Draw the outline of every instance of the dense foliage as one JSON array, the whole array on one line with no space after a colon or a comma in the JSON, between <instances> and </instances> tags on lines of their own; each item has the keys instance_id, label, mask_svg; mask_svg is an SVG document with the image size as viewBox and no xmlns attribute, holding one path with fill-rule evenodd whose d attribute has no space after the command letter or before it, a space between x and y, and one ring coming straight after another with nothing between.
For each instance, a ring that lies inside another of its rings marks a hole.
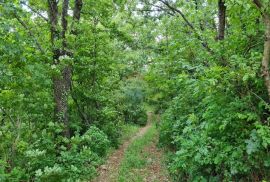
<instances>
[{"instance_id":1,"label":"dense foliage","mask_svg":"<svg viewBox=\"0 0 270 182\"><path fill-rule=\"evenodd\" d=\"M1 0L0 5L0 181L71 181L92 179L96 174L96 168L103 162L110 147L117 147L126 124L146 125L147 119L145 101L155 109L156 114L160 114L159 130L160 134L160 143L168 152L168 168L174 181L270 181L270 127L269 123L270 77L269 71L270 39L270 0L264 0L129 0L58 0Z\"/></svg>"},{"instance_id":2,"label":"dense foliage","mask_svg":"<svg viewBox=\"0 0 270 182\"><path fill-rule=\"evenodd\" d=\"M57 1L53 0L45 1L30 0L22 1L7 0L0 2L0 78L0 181L65 181L88 180L96 176L96 168L103 162L110 147L118 147L125 123L137 123L141 125L146 123L146 113L142 105L145 95L143 85L137 88L133 85L137 82L133 74L140 74L137 64L131 64L136 58L135 49L123 54L129 44L134 41L131 35L133 30L130 23L122 24L123 18L130 16L123 11L123 2L114 2L109 0L95 1Z\"/></svg>"},{"instance_id":3,"label":"dense foliage","mask_svg":"<svg viewBox=\"0 0 270 182\"><path fill-rule=\"evenodd\" d=\"M267 91L267 84L264 80L266 75L261 73L261 64L264 41L263 37L266 27L260 13L253 1L245 2L241 1L225 0L226 24L223 38L218 38L220 29L216 27L221 24L220 16L220 1L169 1L154 1L144 4L145 11L151 3L160 8L164 14L155 14L158 22L158 34L160 38L155 49L159 50L154 57L155 61L151 64L147 79L152 88L150 101L155 104L157 112L162 113L160 127L160 143L169 149L169 169L175 181L256 181L269 180L270 168L269 163L270 159L269 150L270 142L269 111L269 99ZM261 5L266 7L269 1L263 1ZM269 12L268 7L263 10L268 16Z\"/></svg>"}]
</instances>

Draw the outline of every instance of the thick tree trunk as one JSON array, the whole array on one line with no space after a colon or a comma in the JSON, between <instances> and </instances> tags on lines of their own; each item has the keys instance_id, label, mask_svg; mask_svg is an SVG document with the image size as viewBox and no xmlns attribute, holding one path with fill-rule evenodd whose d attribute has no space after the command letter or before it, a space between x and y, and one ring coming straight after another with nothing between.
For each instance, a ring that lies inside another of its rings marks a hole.
<instances>
[{"instance_id":1,"label":"thick tree trunk","mask_svg":"<svg viewBox=\"0 0 270 182\"><path fill-rule=\"evenodd\" d=\"M55 99L55 115L58 121L63 122L65 126L64 134L66 137L70 137L69 123L68 112L68 98L71 86L71 76L72 76L71 72L71 67L67 66L62 71L61 76L55 76L53 79L54 101Z\"/></svg>"},{"instance_id":2,"label":"thick tree trunk","mask_svg":"<svg viewBox=\"0 0 270 182\"><path fill-rule=\"evenodd\" d=\"M262 63L262 75L263 75L266 88L267 88L269 101L270 101L270 79L269 68L270 50L270 16L269 14L265 14L264 16L263 14L263 18L265 25L266 31L265 29L265 34L264 49Z\"/></svg>"},{"instance_id":3,"label":"thick tree trunk","mask_svg":"<svg viewBox=\"0 0 270 182\"><path fill-rule=\"evenodd\" d=\"M48 0L48 11L51 29L51 41L53 49L53 58L54 62L53 64L57 65L61 62L60 57L62 56L66 56L67 54L66 48L67 46L65 35L67 28L67 13L69 4L69 0L64 0L62 7L62 19L61 24L62 28L61 35L58 26L59 13L58 12L58 2L54 0ZM57 75L52 78L53 82L53 89L55 105L55 117L58 122L63 122L65 127L64 132L64 136L70 137L69 125L68 112L68 96L70 91L71 85L71 66L65 66L61 71L61 75ZM62 47L56 47L55 42L62 39Z\"/></svg>"},{"instance_id":4,"label":"thick tree trunk","mask_svg":"<svg viewBox=\"0 0 270 182\"><path fill-rule=\"evenodd\" d=\"M68 46L66 38L66 33L68 29L68 21L67 21L69 5L69 0L63 0L62 6L61 19L61 29L58 25L59 17L58 7L59 1L55 0L48 0L48 9L49 21L51 29L51 40L53 51L53 57L54 63L52 64L58 65L60 64L61 58L65 59L65 57L72 57L73 53L68 50ZM57 121L64 123L65 127L64 134L66 137L70 137L70 133L68 113L68 98L71 90L72 76L72 67L67 64L62 69L60 75L57 75L52 78L53 82L53 89L55 105L55 117ZM73 24L79 21L82 7L82 0L75 0L75 4L73 13ZM62 44L62 47L57 47L56 42L61 40ZM76 36L76 32L74 31L72 25L71 32Z\"/></svg>"},{"instance_id":5,"label":"thick tree trunk","mask_svg":"<svg viewBox=\"0 0 270 182\"><path fill-rule=\"evenodd\" d=\"M218 29L218 40L223 40L225 36L226 19L226 11L225 0L219 0L218 3L218 22L219 20Z\"/></svg>"}]
</instances>

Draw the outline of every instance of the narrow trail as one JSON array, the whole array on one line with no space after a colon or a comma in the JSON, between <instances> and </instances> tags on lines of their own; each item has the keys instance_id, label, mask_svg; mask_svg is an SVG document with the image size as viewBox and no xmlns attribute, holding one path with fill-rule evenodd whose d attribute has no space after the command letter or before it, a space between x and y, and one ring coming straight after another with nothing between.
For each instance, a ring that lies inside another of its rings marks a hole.
<instances>
[{"instance_id":1,"label":"narrow trail","mask_svg":"<svg viewBox=\"0 0 270 182\"><path fill-rule=\"evenodd\" d=\"M139 130L137 134L130 139L126 141L113 153L112 153L105 164L100 166L98 170L98 172L99 176L94 179L93 182L117 182L118 180L118 176L119 168L123 159L125 152L131 143L135 141L137 139L145 135L147 132L152 126L153 115L151 112L147 112L148 118L147 125L143 127ZM162 152L161 151L157 149L156 144L156 140L152 141L150 145L145 147L145 152L150 152L154 158L152 157L148 159L151 165L148 165L148 167L138 172L148 174L145 176L144 174L144 181L146 182L169 181L167 177L161 174L162 163L160 160L162 156Z\"/></svg>"},{"instance_id":2,"label":"narrow trail","mask_svg":"<svg viewBox=\"0 0 270 182\"><path fill-rule=\"evenodd\" d=\"M150 144L144 148L143 152L147 154L151 154L147 157L147 166L143 169L140 171L140 175L143 176L144 176L143 181L146 182L168 182L170 181L169 176L164 170L165 167L163 162L162 160L163 156L163 152L156 147L158 140L156 137Z\"/></svg>"}]
</instances>

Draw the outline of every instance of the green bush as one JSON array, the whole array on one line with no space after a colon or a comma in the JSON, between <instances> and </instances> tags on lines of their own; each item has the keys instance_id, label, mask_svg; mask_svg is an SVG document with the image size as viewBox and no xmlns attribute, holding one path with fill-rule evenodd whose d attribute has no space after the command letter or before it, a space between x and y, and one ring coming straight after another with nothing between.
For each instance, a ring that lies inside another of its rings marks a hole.
<instances>
[{"instance_id":1,"label":"green bush","mask_svg":"<svg viewBox=\"0 0 270 182\"><path fill-rule=\"evenodd\" d=\"M91 150L93 152L97 154L99 155L97 156L103 157L105 156L110 146L110 142L106 134L102 131L96 127L95 126L91 126L87 132L82 136L82 140L80 145L89 147Z\"/></svg>"},{"instance_id":2,"label":"green bush","mask_svg":"<svg viewBox=\"0 0 270 182\"><path fill-rule=\"evenodd\" d=\"M110 143L105 133L96 127L92 125L82 136L76 135L69 140L63 139L66 144L61 146L59 156L57 156L52 166L46 166L42 168L35 170L35 181L74 181L78 179L86 180L92 178L96 173L96 167L101 163L102 159L106 154L110 146ZM38 166L41 167L41 165Z\"/></svg>"},{"instance_id":3,"label":"green bush","mask_svg":"<svg viewBox=\"0 0 270 182\"><path fill-rule=\"evenodd\" d=\"M146 110L144 106L145 99L146 95L145 82L139 79L135 78L133 79L127 80L125 84L120 91L119 96L120 110L124 111L123 112L125 122L131 122L140 125L145 125L147 122L147 117Z\"/></svg>"},{"instance_id":4,"label":"green bush","mask_svg":"<svg viewBox=\"0 0 270 182\"><path fill-rule=\"evenodd\" d=\"M206 72L205 75L196 79L188 78L184 75L180 75L179 80L179 84L182 88L178 95L172 101L170 105L162 116L160 128L160 144L168 146L174 151L170 158L169 170L176 181L184 179L188 181L229 181L233 180L240 181L250 181L259 174L258 178L263 177L267 179L269 177L270 163L270 157L268 151L270 144L270 128L262 123L260 116L262 112L266 112L264 103L259 100L255 96L245 93L240 97L237 92L237 88L229 82L223 81L225 76L228 81L235 76L230 73L226 73L224 69L215 68ZM224 87L231 91L223 91ZM257 107L250 107L250 105L257 105Z\"/></svg>"},{"instance_id":5,"label":"green bush","mask_svg":"<svg viewBox=\"0 0 270 182\"><path fill-rule=\"evenodd\" d=\"M10 172L6 170L9 164L2 162L0 164L0 177L1 181L32 181L30 180L39 181L50 181L54 182L61 181L75 181L79 179L84 180L88 180L92 178L96 175L96 167L101 164L110 146L110 142L106 134L101 130L94 126L92 126L82 135L77 134L69 139L65 138L58 134L62 132L61 125L50 122L46 130L45 128L41 133L38 140L28 145L26 150L21 153L16 153L20 156L20 160L14 160L13 163L19 167L13 167ZM33 134L33 136L38 136L37 134Z\"/></svg>"}]
</instances>

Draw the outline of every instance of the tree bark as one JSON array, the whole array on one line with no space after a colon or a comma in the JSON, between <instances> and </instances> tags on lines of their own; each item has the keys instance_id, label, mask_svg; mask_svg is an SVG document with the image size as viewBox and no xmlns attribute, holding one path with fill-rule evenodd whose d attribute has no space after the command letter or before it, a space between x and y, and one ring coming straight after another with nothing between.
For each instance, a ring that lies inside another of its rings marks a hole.
<instances>
[{"instance_id":1,"label":"tree bark","mask_svg":"<svg viewBox=\"0 0 270 182\"><path fill-rule=\"evenodd\" d=\"M265 85L267 89L268 93L268 98L270 102L270 79L269 68L270 50L270 16L269 14L265 14L263 17L266 30L265 29L265 34L264 49L262 63L262 74L264 78Z\"/></svg>"},{"instance_id":2,"label":"tree bark","mask_svg":"<svg viewBox=\"0 0 270 182\"><path fill-rule=\"evenodd\" d=\"M59 29L57 26L59 17L58 8L58 2L54 0L48 0L48 11L51 29L51 41L53 49L53 58L54 62L53 64L57 65L61 62L60 57L68 55L66 37L65 35L67 30L67 13L69 4L69 0L64 0L62 7L62 11L61 26L62 30L60 35ZM53 76L52 81L53 79L53 89L55 105L55 117L57 121L64 123L65 128L63 133L65 137L70 137L69 121L68 114L68 98L71 86L71 81L72 73L70 65L65 65L60 75ZM62 47L56 47L55 42L60 40L62 41Z\"/></svg>"},{"instance_id":3,"label":"tree bark","mask_svg":"<svg viewBox=\"0 0 270 182\"><path fill-rule=\"evenodd\" d=\"M68 24L67 19L68 14L69 0L64 0L62 9L62 16L61 20L62 30L61 34L62 44L62 55L67 55L67 49L66 51L67 46L66 37L67 28Z\"/></svg>"},{"instance_id":4,"label":"tree bark","mask_svg":"<svg viewBox=\"0 0 270 182\"><path fill-rule=\"evenodd\" d=\"M220 41L224 40L225 36L226 22L226 11L225 0L218 0L218 30L217 37L216 37L218 41ZM220 63L222 66L226 66L228 64L227 61L224 56L224 53L220 52L222 53L219 59L220 59ZM223 44L222 42L221 44Z\"/></svg>"},{"instance_id":5,"label":"tree bark","mask_svg":"<svg viewBox=\"0 0 270 182\"><path fill-rule=\"evenodd\" d=\"M55 66L60 64L61 58L66 59L66 57L73 57L73 52L68 50L68 44L66 38L66 34L68 30L68 20L67 22L69 4L69 0L63 0L62 6L61 19L61 31L59 30L58 23L59 16L58 9L58 2L60 1L54 0L48 0L48 8L49 20L51 28L51 41L53 49L53 57ZM66 64L62 70L60 75L55 76L52 78L53 82L53 89L55 105L55 117L58 122L63 122L65 127L64 132L64 136L70 138L70 132L68 112L68 98L70 94L72 81L72 66L67 63L62 64ZM71 28L71 33L75 35L78 33L73 30L73 24L79 21L82 7L82 0L75 0L75 4L73 13L73 20ZM62 47L56 47L56 41L62 41Z\"/></svg>"},{"instance_id":6,"label":"tree bark","mask_svg":"<svg viewBox=\"0 0 270 182\"><path fill-rule=\"evenodd\" d=\"M270 51L270 15L267 11L268 8L264 7L261 1L259 0L253 0L253 2L259 10L262 16L265 27L265 34L264 49L262 61L262 68L261 68L263 79L264 77L264 83L267 90L268 96L268 103L270 100L270 78L269 69Z\"/></svg>"},{"instance_id":7,"label":"tree bark","mask_svg":"<svg viewBox=\"0 0 270 182\"><path fill-rule=\"evenodd\" d=\"M226 11L225 0L219 0L218 3L218 22L219 20L218 29L218 40L223 40L225 36L226 19Z\"/></svg>"},{"instance_id":8,"label":"tree bark","mask_svg":"<svg viewBox=\"0 0 270 182\"><path fill-rule=\"evenodd\" d=\"M79 21L80 20L81 10L83 5L82 0L75 0L75 4L73 14L73 18L75 21Z\"/></svg>"},{"instance_id":9,"label":"tree bark","mask_svg":"<svg viewBox=\"0 0 270 182\"><path fill-rule=\"evenodd\" d=\"M68 98L71 86L72 71L70 66L67 66L62 70L61 75L53 77L53 88L54 92L55 110L55 115L57 120L64 123L65 127L64 132L64 136L68 137L69 139L70 135L69 121L68 114Z\"/></svg>"}]
</instances>

